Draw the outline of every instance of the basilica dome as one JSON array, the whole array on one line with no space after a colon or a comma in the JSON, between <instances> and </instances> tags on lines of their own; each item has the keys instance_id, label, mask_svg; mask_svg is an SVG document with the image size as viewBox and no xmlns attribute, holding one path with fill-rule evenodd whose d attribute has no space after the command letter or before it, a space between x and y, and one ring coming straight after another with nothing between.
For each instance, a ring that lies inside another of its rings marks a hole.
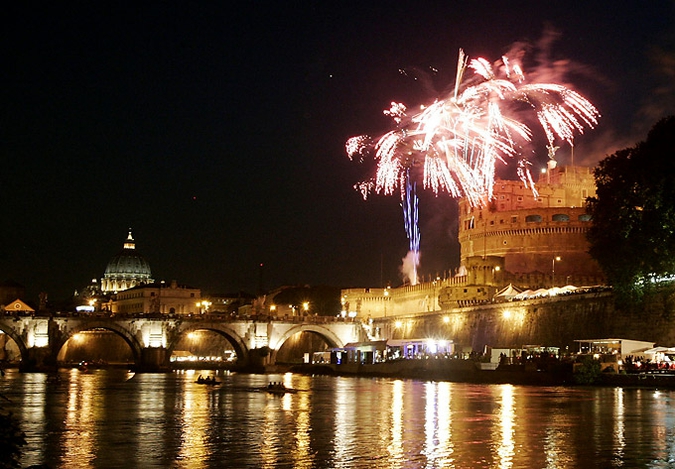
<instances>
[{"instance_id":1,"label":"basilica dome","mask_svg":"<svg viewBox=\"0 0 675 469\"><path fill-rule=\"evenodd\" d=\"M154 281L151 277L151 270L149 265L145 258L135 249L135 242L130 231L121 251L110 260L105 270L104 276L101 282L101 288L102 292L106 292L115 293L121 291L143 284L153 283Z\"/></svg>"}]
</instances>

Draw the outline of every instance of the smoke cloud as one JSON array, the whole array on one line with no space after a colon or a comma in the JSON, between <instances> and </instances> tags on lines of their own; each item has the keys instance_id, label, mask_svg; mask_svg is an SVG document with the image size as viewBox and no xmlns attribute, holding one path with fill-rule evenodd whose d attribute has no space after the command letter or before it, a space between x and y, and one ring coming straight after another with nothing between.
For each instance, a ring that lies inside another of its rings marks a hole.
<instances>
[{"instance_id":1,"label":"smoke cloud","mask_svg":"<svg viewBox=\"0 0 675 469\"><path fill-rule=\"evenodd\" d=\"M417 268L420 262L420 252L409 251L406 256L402 260L402 264L400 269L404 282L404 284L406 280L412 285L416 285L418 282L417 272Z\"/></svg>"}]
</instances>

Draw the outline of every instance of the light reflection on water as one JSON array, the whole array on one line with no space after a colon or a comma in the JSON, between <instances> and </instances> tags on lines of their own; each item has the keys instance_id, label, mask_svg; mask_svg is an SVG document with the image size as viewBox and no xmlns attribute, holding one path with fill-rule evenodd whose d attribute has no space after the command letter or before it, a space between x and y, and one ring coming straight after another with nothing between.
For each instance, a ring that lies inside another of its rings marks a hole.
<instances>
[{"instance_id":1,"label":"light reflection on water","mask_svg":"<svg viewBox=\"0 0 675 469\"><path fill-rule=\"evenodd\" d=\"M403 399L403 382L398 380L393 383L393 392L391 396L391 402L390 406L391 410L391 441L388 446L392 468L400 466L403 459L403 425L402 412L404 404Z\"/></svg>"},{"instance_id":2,"label":"light reflection on water","mask_svg":"<svg viewBox=\"0 0 675 469\"><path fill-rule=\"evenodd\" d=\"M184 397L182 404L177 405L177 410L181 436L181 444L179 449L177 458L178 462L177 466L185 468L195 468L199 467L199 461L205 460L208 455L208 442L206 432L208 425L209 416L207 410L202 404L201 390L189 385L183 392Z\"/></svg>"},{"instance_id":3,"label":"light reflection on water","mask_svg":"<svg viewBox=\"0 0 675 469\"><path fill-rule=\"evenodd\" d=\"M503 385L477 385L406 380L290 375L217 374L221 384L214 386L197 385L195 372L135 375L119 370L97 370L87 374L70 370L60 372L58 382L42 374L20 374L11 370L0 382L0 392L12 401L11 408L21 421L28 442L21 466L46 463L53 468L281 468L313 469L324 468L548 468L603 467L671 467L675 462L675 391L621 388L550 388ZM281 381L301 392L277 396L258 390L270 381Z\"/></svg>"},{"instance_id":4,"label":"light reflection on water","mask_svg":"<svg viewBox=\"0 0 675 469\"><path fill-rule=\"evenodd\" d=\"M504 385L500 387L498 418L499 420L499 432L493 436L493 441L498 442L497 453L499 457L499 462L498 466L502 469L510 469L513 465L513 460L515 445L514 439L515 415L514 389L512 385Z\"/></svg>"}]
</instances>

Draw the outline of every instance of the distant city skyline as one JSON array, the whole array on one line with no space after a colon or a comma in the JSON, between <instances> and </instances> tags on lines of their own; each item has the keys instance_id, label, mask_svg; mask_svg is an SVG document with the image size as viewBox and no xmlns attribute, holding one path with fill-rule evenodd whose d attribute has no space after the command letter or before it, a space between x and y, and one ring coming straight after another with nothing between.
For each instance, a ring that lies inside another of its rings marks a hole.
<instances>
[{"instance_id":1,"label":"distant city skyline","mask_svg":"<svg viewBox=\"0 0 675 469\"><path fill-rule=\"evenodd\" d=\"M353 187L363 176L363 168L347 158L344 145L348 137L359 134L380 135L391 128L390 119L382 113L394 100L412 106L428 102L453 83L459 48L472 57L498 58L517 44L524 45L526 67L541 74L562 71L567 84L593 102L601 114L598 127L575 140L574 164L594 164L612 151L637 143L661 116L675 113L672 73L675 33L672 2L583 2L545 3L530 1L478 3L396 2L280 5L190 5L174 2L153 2L136 5L89 4L33 6L19 3L10 5L3 16L7 70L2 79L5 106L0 123L0 156L4 162L2 203L5 225L0 235L0 279L11 279L27 287L27 300L34 302L44 290L52 301L63 299L101 275L131 226L140 251L151 264L154 278L194 285L206 291L257 291L261 276L266 289L291 284L329 285L343 288L401 284L400 263L409 248L397 199L375 196L366 202ZM421 276L458 268L457 202L444 195L420 194ZM534 141L531 148L522 148L537 169L548 158L543 143ZM562 164L571 160L571 148L562 145L556 156Z\"/></svg>"}]
</instances>

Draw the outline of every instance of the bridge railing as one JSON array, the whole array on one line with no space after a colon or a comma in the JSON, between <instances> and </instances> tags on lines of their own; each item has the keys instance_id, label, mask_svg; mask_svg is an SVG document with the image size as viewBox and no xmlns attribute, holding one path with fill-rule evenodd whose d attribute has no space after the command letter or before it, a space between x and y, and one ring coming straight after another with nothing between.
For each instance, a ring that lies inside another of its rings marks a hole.
<instances>
[{"instance_id":1,"label":"bridge railing","mask_svg":"<svg viewBox=\"0 0 675 469\"><path fill-rule=\"evenodd\" d=\"M107 319L176 319L232 322L241 321L266 322L284 322L317 324L348 323L360 322L361 319L338 316L301 315L293 316L289 315L283 316L261 315L251 314L243 315L223 313L181 314L146 313L112 313L107 311L89 312L48 312L44 311L36 312L23 312L7 311L3 317L43 317L66 318Z\"/></svg>"}]
</instances>

